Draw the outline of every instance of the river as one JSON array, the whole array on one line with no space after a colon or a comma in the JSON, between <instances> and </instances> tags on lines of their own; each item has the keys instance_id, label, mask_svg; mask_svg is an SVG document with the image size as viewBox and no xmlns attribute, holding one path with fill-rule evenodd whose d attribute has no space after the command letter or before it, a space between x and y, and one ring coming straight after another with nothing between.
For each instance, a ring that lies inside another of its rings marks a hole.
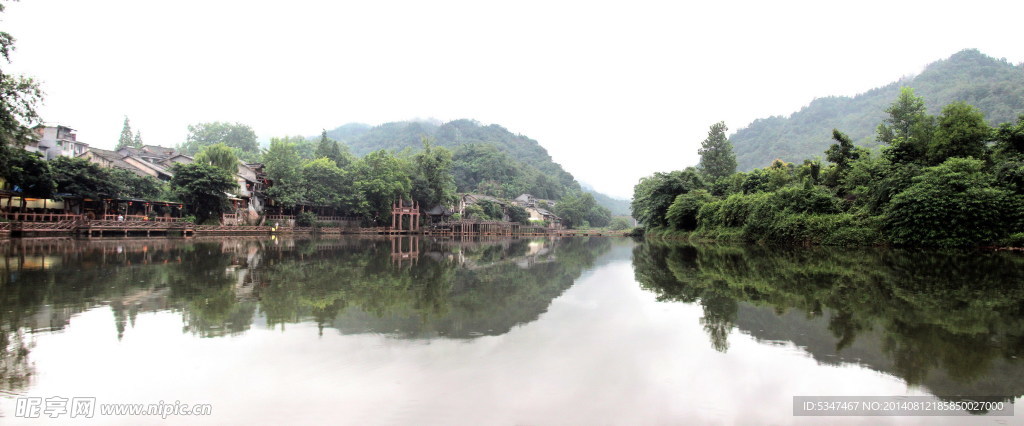
<instances>
[{"instance_id":1,"label":"river","mask_svg":"<svg viewBox=\"0 0 1024 426\"><path fill-rule=\"evenodd\" d=\"M440 240L427 237L291 239L201 237L192 239L0 239L0 423L70 422L113 424L162 424L162 415L109 415L124 404L179 410L166 416L175 423L202 424L278 423L321 424L1021 424L1024 416L978 411L958 417L881 416L797 417L794 396L886 396L936 404L980 399L1016 410L1024 387L1024 256L1015 253L961 252L663 244L615 238ZM181 406L210 415L184 415Z\"/></svg>"}]
</instances>

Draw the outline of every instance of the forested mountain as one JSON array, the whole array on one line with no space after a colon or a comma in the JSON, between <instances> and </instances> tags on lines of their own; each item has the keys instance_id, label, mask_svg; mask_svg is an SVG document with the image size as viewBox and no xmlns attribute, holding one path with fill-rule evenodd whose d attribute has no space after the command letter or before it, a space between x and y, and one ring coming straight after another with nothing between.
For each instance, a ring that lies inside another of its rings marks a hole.
<instances>
[{"instance_id":1,"label":"forested mountain","mask_svg":"<svg viewBox=\"0 0 1024 426\"><path fill-rule=\"evenodd\" d=\"M515 134L496 124L484 125L472 120L461 119L445 123L422 121L392 122L373 127L351 123L326 132L329 138L345 143L353 154L360 156L381 149L399 151L409 148L415 151L422 148L422 140L425 136L436 146L445 147L453 151L456 182L459 192L479 192L509 198L528 193L542 199L558 199L571 192L577 192L582 189L573 176L552 160L547 151L536 141L525 136ZM618 213L629 214L621 205L626 203L589 190L595 195L595 199L603 206Z\"/></svg>"},{"instance_id":2,"label":"forested mountain","mask_svg":"<svg viewBox=\"0 0 1024 426\"><path fill-rule=\"evenodd\" d=\"M886 117L885 110L899 94L901 87L911 87L917 95L925 99L928 113L936 114L944 106L956 101L963 101L980 109L990 124L995 125L1016 120L1017 115L1024 112L1024 64L1014 65L1004 60L994 59L974 49L969 49L928 65L919 75L894 82L853 97L830 97L815 99L806 107L788 117L776 116L756 120L730 137L737 158L739 171L769 166L777 158L790 162L798 162L808 158L820 157L832 142L832 128L838 129L849 135L857 145L870 147L875 145L876 126Z\"/></svg>"}]
</instances>

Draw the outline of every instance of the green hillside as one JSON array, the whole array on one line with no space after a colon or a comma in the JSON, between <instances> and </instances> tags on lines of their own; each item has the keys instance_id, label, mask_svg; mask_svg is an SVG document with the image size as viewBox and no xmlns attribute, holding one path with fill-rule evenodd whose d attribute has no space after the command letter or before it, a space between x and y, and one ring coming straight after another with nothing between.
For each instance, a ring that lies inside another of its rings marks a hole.
<instances>
[{"instance_id":1,"label":"green hillside","mask_svg":"<svg viewBox=\"0 0 1024 426\"><path fill-rule=\"evenodd\" d=\"M526 192L543 199L559 199L568 193L581 191L581 187L574 177L553 160L546 150L538 142L523 135L515 134L496 124L484 126L473 120L462 119L444 123L416 121L386 123L373 127L363 124L347 124L327 132L328 137L345 143L353 154L360 156L381 149L400 151L405 149L420 150L423 137L430 138L435 145L448 148L454 152L456 182L460 192L478 192L510 198ZM595 192L587 191L595 194L595 199L603 206L613 211L622 212L622 202Z\"/></svg>"},{"instance_id":2,"label":"green hillside","mask_svg":"<svg viewBox=\"0 0 1024 426\"><path fill-rule=\"evenodd\" d=\"M886 116L884 111L898 95L901 87L911 87L917 95L925 99L929 113L935 114L943 106L955 101L963 101L980 108L991 125L1015 121L1018 114L1024 113L1024 66L1010 64L1006 60L994 59L974 49L969 49L928 65L919 75L898 81L853 97L830 97L815 99L806 107L788 117L776 116L756 120L730 137L737 158L739 169L744 171L768 166L777 157L789 162L799 162L807 158L821 157L831 143L832 129L836 128L848 134L858 145L870 147L875 145L875 128Z\"/></svg>"}]
</instances>

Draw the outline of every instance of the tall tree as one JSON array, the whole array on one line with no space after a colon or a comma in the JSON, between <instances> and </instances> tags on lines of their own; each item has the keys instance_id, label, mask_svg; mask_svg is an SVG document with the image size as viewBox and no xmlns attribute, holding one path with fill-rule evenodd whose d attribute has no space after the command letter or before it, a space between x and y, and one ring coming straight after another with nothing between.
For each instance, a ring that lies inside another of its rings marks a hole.
<instances>
[{"instance_id":1,"label":"tall tree","mask_svg":"<svg viewBox=\"0 0 1024 426\"><path fill-rule=\"evenodd\" d=\"M735 155L731 144L725 135L728 129L724 122L720 122L712 125L708 133L708 137L702 142L701 147L698 152L701 157L698 168L705 175L715 180L726 177L736 172L737 164Z\"/></svg>"},{"instance_id":2,"label":"tall tree","mask_svg":"<svg viewBox=\"0 0 1024 426\"><path fill-rule=\"evenodd\" d=\"M230 174L222 169L211 165L200 163L192 163L188 164L176 164L173 169L174 175L170 182L171 187L186 206L189 212L195 216L198 224L210 221L217 221L227 208L227 199L226 192L236 189L237 184Z\"/></svg>"},{"instance_id":3,"label":"tall tree","mask_svg":"<svg viewBox=\"0 0 1024 426\"><path fill-rule=\"evenodd\" d=\"M926 160L928 148L931 141L934 125L934 118L927 114L923 98L915 95L913 89L909 87L903 87L896 101L885 110L888 116L877 128L877 141L889 145L886 151L886 155L893 163L920 163Z\"/></svg>"},{"instance_id":4,"label":"tall tree","mask_svg":"<svg viewBox=\"0 0 1024 426\"><path fill-rule=\"evenodd\" d=\"M263 156L263 160L268 176L273 182L272 186L267 190L267 196L286 206L293 206L303 200L304 194L301 173L302 160L299 155L295 144L287 138L272 138L270 146Z\"/></svg>"},{"instance_id":5,"label":"tall tree","mask_svg":"<svg viewBox=\"0 0 1024 426\"><path fill-rule=\"evenodd\" d=\"M32 137L29 125L39 120L36 110L36 105L42 101L43 94L38 84L32 78L19 75L11 75L4 72L0 68L0 146L12 145L21 146ZM10 64L10 54L15 48L14 44L15 40L9 33L0 31L0 56ZM5 168L7 156L0 152L0 168ZM4 12L4 5L0 2L0 12Z\"/></svg>"},{"instance_id":6,"label":"tall tree","mask_svg":"<svg viewBox=\"0 0 1024 426\"><path fill-rule=\"evenodd\" d=\"M408 200L411 189L411 182L408 171L409 167L407 163L384 150L380 150L368 154L353 165L354 183L358 191L363 196L359 210L363 213L368 221L382 224L390 222L391 204L399 198Z\"/></svg>"},{"instance_id":7,"label":"tall tree","mask_svg":"<svg viewBox=\"0 0 1024 426\"><path fill-rule=\"evenodd\" d=\"M194 157L195 161L215 166L226 171L232 175L238 172L238 159L235 153L236 150L222 143L212 145L206 146Z\"/></svg>"},{"instance_id":8,"label":"tall tree","mask_svg":"<svg viewBox=\"0 0 1024 426\"><path fill-rule=\"evenodd\" d=\"M940 164L950 157L971 157L982 160L986 150L986 144L992 137L992 130L985 120L983 113L975 107L959 100L945 106L940 114L929 154L930 159L932 164Z\"/></svg>"},{"instance_id":9,"label":"tall tree","mask_svg":"<svg viewBox=\"0 0 1024 426\"><path fill-rule=\"evenodd\" d=\"M319 141L313 158L328 158L334 161L337 166L343 169L349 166L354 161L353 157L350 153L348 147L332 139L328 138L326 130L324 130Z\"/></svg>"},{"instance_id":10,"label":"tall tree","mask_svg":"<svg viewBox=\"0 0 1024 426\"><path fill-rule=\"evenodd\" d=\"M418 201L423 208L428 209L438 205L448 205L454 202L456 198L456 187L452 169L452 152L442 147L434 147L425 137L422 141L424 150L414 156L413 161L414 169L412 175L412 196L414 200Z\"/></svg>"},{"instance_id":11,"label":"tall tree","mask_svg":"<svg viewBox=\"0 0 1024 426\"><path fill-rule=\"evenodd\" d=\"M221 143L233 148L237 148L239 158L248 161L254 161L259 154L259 147L256 134L250 126L241 123L209 122L207 123L200 123L188 126L188 134L184 143L177 148L188 155L195 155L205 146Z\"/></svg>"},{"instance_id":12,"label":"tall tree","mask_svg":"<svg viewBox=\"0 0 1024 426\"><path fill-rule=\"evenodd\" d=\"M838 186L849 170L851 163L860 157L861 152L854 145L851 139L844 133L837 129L833 129L833 140L837 141L825 152L826 160L834 164L834 169L830 170L824 183L828 186L834 188Z\"/></svg>"},{"instance_id":13,"label":"tall tree","mask_svg":"<svg viewBox=\"0 0 1024 426\"><path fill-rule=\"evenodd\" d=\"M125 116L121 133L116 148L118 150L128 147L134 146L133 135L130 127L129 120L127 116Z\"/></svg>"}]
</instances>

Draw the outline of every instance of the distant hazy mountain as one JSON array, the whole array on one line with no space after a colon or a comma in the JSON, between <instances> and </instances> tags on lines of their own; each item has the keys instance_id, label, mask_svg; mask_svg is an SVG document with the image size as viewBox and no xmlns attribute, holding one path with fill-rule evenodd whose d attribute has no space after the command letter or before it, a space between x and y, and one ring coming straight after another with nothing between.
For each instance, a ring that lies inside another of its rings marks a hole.
<instances>
[{"instance_id":1,"label":"distant hazy mountain","mask_svg":"<svg viewBox=\"0 0 1024 426\"><path fill-rule=\"evenodd\" d=\"M328 137L345 143L353 154L360 156L381 149L400 151L407 148L421 150L423 137L430 138L436 146L442 146L454 150L460 146L471 144L482 144L494 146L506 154L513 160L537 171L565 189L580 189L580 185L573 176L552 160L546 149L536 141L523 135L515 134L496 124L484 126L473 120L463 119L444 123L433 121L408 121L387 123L373 127L364 124L352 123L327 131ZM628 214L628 202L617 200L595 191L587 191L593 193L598 202L616 214ZM544 199L544 194L533 194ZM621 207L622 202L627 207L624 211Z\"/></svg>"},{"instance_id":2,"label":"distant hazy mountain","mask_svg":"<svg viewBox=\"0 0 1024 426\"><path fill-rule=\"evenodd\" d=\"M611 196L598 192L592 187L586 184L581 184L583 190L593 195L598 204L608 208L612 215L617 216L631 216L630 201L611 197Z\"/></svg>"},{"instance_id":3,"label":"distant hazy mountain","mask_svg":"<svg viewBox=\"0 0 1024 426\"><path fill-rule=\"evenodd\" d=\"M955 101L963 101L978 107L992 124L1014 121L1018 114L1024 113L1024 66L1011 64L1004 60L991 58L974 49L959 52L946 59L929 64L919 75L898 81L853 97L831 97L815 99L806 107L788 117L776 116L756 120L730 137L740 170L744 171L767 166L777 157L792 163L808 158L821 157L831 143L831 130L836 128L846 133L861 146L874 146L875 128L886 116L884 111L897 97L901 87L912 87L915 94L924 97L929 114L937 115L943 106Z\"/></svg>"}]
</instances>

